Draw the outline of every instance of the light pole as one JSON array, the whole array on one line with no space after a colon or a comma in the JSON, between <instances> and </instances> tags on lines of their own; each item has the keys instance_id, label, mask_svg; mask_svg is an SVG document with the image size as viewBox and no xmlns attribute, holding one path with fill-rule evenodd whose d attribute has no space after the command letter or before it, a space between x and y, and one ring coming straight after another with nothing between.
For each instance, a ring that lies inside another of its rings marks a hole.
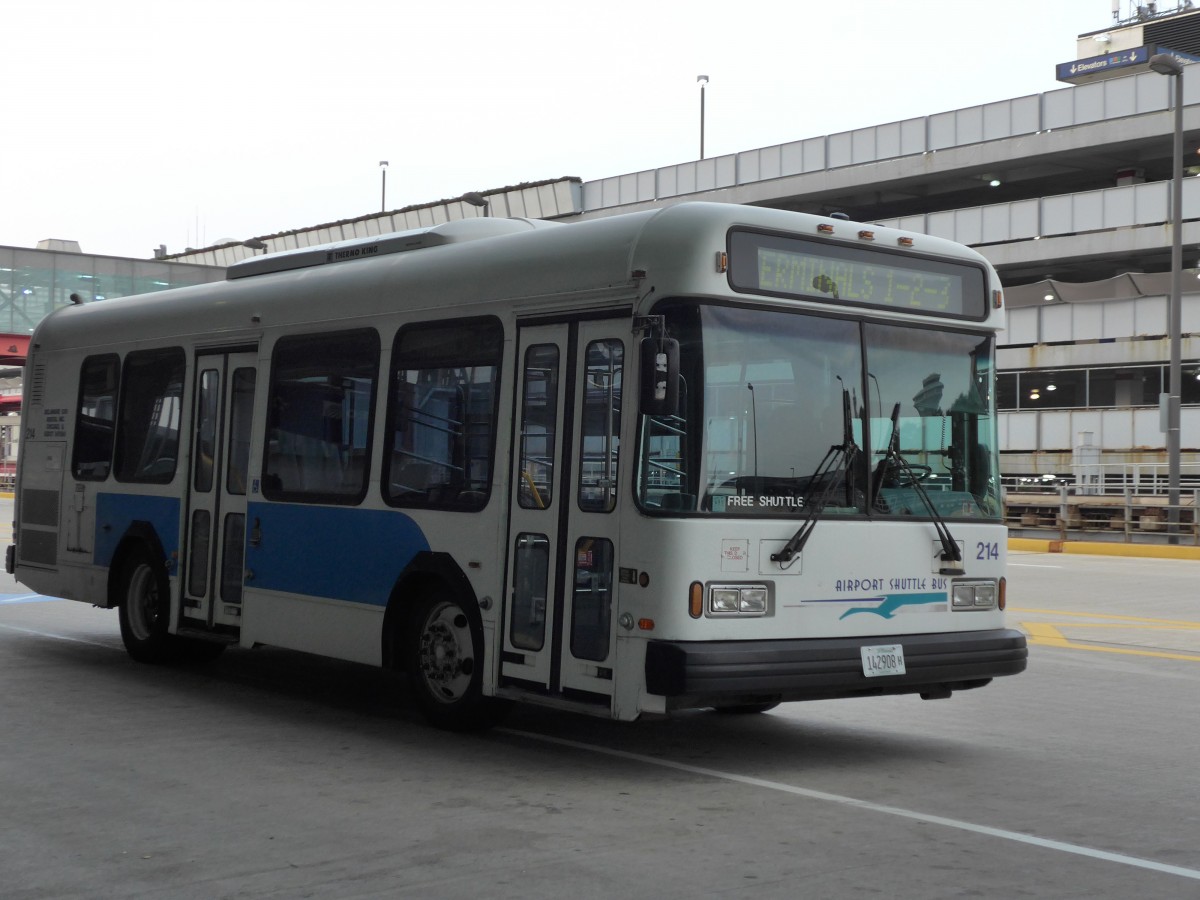
<instances>
[{"instance_id":1,"label":"light pole","mask_svg":"<svg viewBox=\"0 0 1200 900\"><path fill-rule=\"evenodd\" d=\"M462 195L460 199L465 202L475 207L483 209L483 216L487 218L490 214L490 204L487 198L478 192L471 191Z\"/></svg>"},{"instance_id":2,"label":"light pole","mask_svg":"<svg viewBox=\"0 0 1200 900\"><path fill-rule=\"evenodd\" d=\"M1171 272L1171 295L1169 301L1168 334L1170 347L1169 376L1167 403L1168 500L1168 541L1173 544L1179 543L1180 500L1181 398L1181 359L1182 301L1181 296L1182 236L1183 136L1183 68L1181 63L1170 54L1155 54L1149 61L1150 68L1160 74L1173 76L1174 135L1171 215L1172 229Z\"/></svg>"},{"instance_id":3,"label":"light pole","mask_svg":"<svg viewBox=\"0 0 1200 900\"><path fill-rule=\"evenodd\" d=\"M389 163L385 160L378 162L381 169L381 212L386 212L386 173Z\"/></svg>"},{"instance_id":4,"label":"light pole","mask_svg":"<svg viewBox=\"0 0 1200 900\"><path fill-rule=\"evenodd\" d=\"M262 250L264 256L268 248L266 243L259 239L255 238L251 238L242 242L242 246L249 248L255 251ZM258 255L256 252L254 255Z\"/></svg>"},{"instance_id":5,"label":"light pole","mask_svg":"<svg viewBox=\"0 0 1200 900\"><path fill-rule=\"evenodd\" d=\"M700 152L699 157L702 161L705 157L704 143L705 133L705 87L709 80L708 75L699 75L696 80L700 85Z\"/></svg>"}]
</instances>

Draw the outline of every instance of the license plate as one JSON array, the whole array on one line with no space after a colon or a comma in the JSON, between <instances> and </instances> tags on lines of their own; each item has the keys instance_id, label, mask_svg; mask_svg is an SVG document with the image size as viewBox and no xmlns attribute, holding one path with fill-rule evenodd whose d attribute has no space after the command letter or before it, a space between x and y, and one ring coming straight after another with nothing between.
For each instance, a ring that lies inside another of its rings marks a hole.
<instances>
[{"instance_id":1,"label":"license plate","mask_svg":"<svg viewBox=\"0 0 1200 900\"><path fill-rule=\"evenodd\" d=\"M903 645L876 645L860 647L864 677L872 677L906 674L903 649Z\"/></svg>"}]
</instances>

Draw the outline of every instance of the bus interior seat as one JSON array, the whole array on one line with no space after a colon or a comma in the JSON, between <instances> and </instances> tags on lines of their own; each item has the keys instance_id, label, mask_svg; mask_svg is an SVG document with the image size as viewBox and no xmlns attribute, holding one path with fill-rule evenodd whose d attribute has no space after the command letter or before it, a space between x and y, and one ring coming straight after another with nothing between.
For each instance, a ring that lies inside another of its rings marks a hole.
<instances>
[{"instance_id":1,"label":"bus interior seat","mask_svg":"<svg viewBox=\"0 0 1200 900\"><path fill-rule=\"evenodd\" d=\"M427 494L430 487L429 483L432 466L428 463L412 461L402 454L393 454L389 479L390 483L390 493L394 496L401 496L413 494Z\"/></svg>"}]
</instances>

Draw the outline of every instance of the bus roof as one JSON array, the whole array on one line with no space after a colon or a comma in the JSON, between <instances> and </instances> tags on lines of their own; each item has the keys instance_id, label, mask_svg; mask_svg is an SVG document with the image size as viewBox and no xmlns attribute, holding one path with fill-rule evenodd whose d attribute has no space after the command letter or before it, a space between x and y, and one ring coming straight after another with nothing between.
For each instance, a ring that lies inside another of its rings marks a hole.
<instances>
[{"instance_id":1,"label":"bus roof","mask_svg":"<svg viewBox=\"0 0 1200 900\"><path fill-rule=\"evenodd\" d=\"M230 268L225 281L60 308L42 321L34 335L35 347L87 347L155 341L192 334L208 342L253 340L267 327L280 324L316 330L402 309L413 317L435 317L449 309L506 300L518 301L517 314L551 313L580 308L631 308L675 293L727 295L726 277L712 260L727 247L728 230L736 226L812 235L820 224L834 226L833 240L852 240L864 225L781 210L720 203L684 203L664 208L563 224L536 220L479 218L394 234L251 258ZM987 266L980 254L941 238L912 234L914 254L947 254ZM871 225L881 245L895 247L902 232Z\"/></svg>"}]
</instances>

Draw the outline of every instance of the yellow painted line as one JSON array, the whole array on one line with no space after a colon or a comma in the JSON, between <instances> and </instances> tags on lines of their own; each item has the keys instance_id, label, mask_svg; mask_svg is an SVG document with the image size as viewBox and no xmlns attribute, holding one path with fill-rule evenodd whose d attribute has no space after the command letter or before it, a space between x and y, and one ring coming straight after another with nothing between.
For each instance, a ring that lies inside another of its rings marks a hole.
<instances>
[{"instance_id":1,"label":"yellow painted line","mask_svg":"<svg viewBox=\"0 0 1200 900\"><path fill-rule=\"evenodd\" d=\"M1045 639L1030 636L1028 643L1035 645L1053 646L1075 650L1081 650L1135 656L1196 662L1200 663L1200 655L1190 655L1157 651L1139 650L1106 646L1097 646L1077 643L1065 640Z\"/></svg>"},{"instance_id":2,"label":"yellow painted line","mask_svg":"<svg viewBox=\"0 0 1200 900\"><path fill-rule=\"evenodd\" d=\"M1027 631L1029 642L1038 644L1054 646L1071 646L1067 640L1056 627L1048 623L1021 623L1023 628Z\"/></svg>"},{"instance_id":3,"label":"yellow painted line","mask_svg":"<svg viewBox=\"0 0 1200 900\"><path fill-rule=\"evenodd\" d=\"M1026 623L1020 625L1026 630L1030 644L1096 652L1196 662L1200 662L1200 654L1189 654L1136 649L1122 647L1102 646L1076 642L1068 639L1051 623ZM1105 627L1090 622L1088 627ZM1113 624L1106 627L1129 627Z\"/></svg>"},{"instance_id":4,"label":"yellow painted line","mask_svg":"<svg viewBox=\"0 0 1200 900\"><path fill-rule=\"evenodd\" d=\"M1143 631L1167 631L1190 630L1200 630L1200 624L1133 624L1125 622L1073 622L1069 623L1058 623L1080 628L1097 629L1123 629Z\"/></svg>"},{"instance_id":5,"label":"yellow painted line","mask_svg":"<svg viewBox=\"0 0 1200 900\"><path fill-rule=\"evenodd\" d=\"M1115 614L1073 612L1032 608L1026 608L1008 607L1009 612L1016 613L1047 615L1080 618L1091 618L1136 623L1160 624L1188 629L1200 629L1200 622L1185 620L1173 620L1119 615Z\"/></svg>"}]
</instances>

